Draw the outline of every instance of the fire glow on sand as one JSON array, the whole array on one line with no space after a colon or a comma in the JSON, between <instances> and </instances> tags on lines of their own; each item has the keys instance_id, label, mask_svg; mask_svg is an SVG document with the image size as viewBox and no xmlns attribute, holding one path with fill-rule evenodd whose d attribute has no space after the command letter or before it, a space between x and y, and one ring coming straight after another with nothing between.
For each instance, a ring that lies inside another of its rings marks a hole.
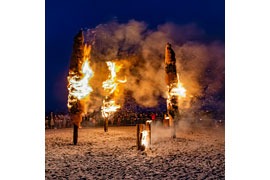
<instances>
[{"instance_id":1,"label":"fire glow on sand","mask_svg":"<svg viewBox=\"0 0 270 180\"><path fill-rule=\"evenodd\" d=\"M225 40L224 1L214 1L210 2L198 1L172 1L168 2L156 1L105 1L58 1L46 0L46 7L45 84L45 179L191 179L225 179Z\"/></svg>"},{"instance_id":2,"label":"fire glow on sand","mask_svg":"<svg viewBox=\"0 0 270 180\"><path fill-rule=\"evenodd\" d=\"M56 177L60 179L66 178L71 179L98 179L102 178L109 179L139 179L152 178L161 179L165 178L174 179L224 179L224 146L223 129L219 125L214 128L208 125L205 129L199 127L208 121L203 120L197 121L195 116L189 119L186 115L194 116L188 113L190 106L184 107L183 103L197 95L196 78L192 79L190 75L194 76L193 71L186 71L179 47L173 42L177 57L175 54L171 44L162 44L160 50L156 51L160 53L155 60L140 57L140 51L129 51L132 55L121 52L115 56L109 55L101 47L100 42L93 43L88 39L84 40L86 32L80 31L74 39L73 51L71 56L67 88L69 93L67 105L70 117L73 123L73 142L74 146L70 146L70 128L59 128L46 131L46 178L51 179ZM145 114L140 108L132 108L136 103L147 108L153 108ZM162 109L157 109L159 105L154 103L153 99L161 99ZM169 127L164 125L164 120L168 121ZM108 132L108 121L112 123ZM131 96L134 101L128 101ZM167 164L171 164L169 170ZM80 136L78 142L78 131ZM129 111L130 106L133 110ZM81 124L82 128L78 129Z\"/></svg>"}]
</instances>

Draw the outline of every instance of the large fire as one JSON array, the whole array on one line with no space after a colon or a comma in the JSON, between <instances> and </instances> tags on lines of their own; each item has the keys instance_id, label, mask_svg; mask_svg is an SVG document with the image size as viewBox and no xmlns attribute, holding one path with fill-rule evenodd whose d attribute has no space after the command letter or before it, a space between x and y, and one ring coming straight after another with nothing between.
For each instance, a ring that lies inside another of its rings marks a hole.
<instances>
[{"instance_id":1,"label":"large fire","mask_svg":"<svg viewBox=\"0 0 270 180\"><path fill-rule=\"evenodd\" d=\"M178 109L179 99L182 98L186 97L186 90L183 86L179 79L178 73L177 75L177 83L173 83L169 86L167 87L169 88L167 102L167 108L169 109L177 107ZM171 126L173 125L173 121L169 117L165 118L169 120L169 126Z\"/></svg>"},{"instance_id":2,"label":"large fire","mask_svg":"<svg viewBox=\"0 0 270 180\"><path fill-rule=\"evenodd\" d=\"M179 79L179 77L177 73L177 77L178 79L177 83L178 84L174 83L170 85L172 86L167 88L172 89L168 92L167 105L168 105L172 103L171 101L174 99L175 96L177 99L181 98L186 97L186 90L183 86Z\"/></svg>"},{"instance_id":3,"label":"large fire","mask_svg":"<svg viewBox=\"0 0 270 180\"><path fill-rule=\"evenodd\" d=\"M108 68L110 71L109 79L108 79L105 81L104 81L102 86L104 89L108 94L108 97L107 95L104 101L103 99L103 106L101 107L102 111L102 116L105 118L109 117L111 113L115 112L116 110L120 108L120 105L117 105L113 99L109 96L113 95L118 86L119 83L124 83L126 82L126 78L125 80L118 80L116 77L116 73L120 70L122 66L117 66L114 62L108 61L107 64Z\"/></svg>"},{"instance_id":4,"label":"large fire","mask_svg":"<svg viewBox=\"0 0 270 180\"><path fill-rule=\"evenodd\" d=\"M81 68L79 72L75 72L70 70L68 78L68 89L69 93L68 98L68 108L70 108L74 105L72 104L77 102L77 101L87 97L93 90L90 86L89 83L90 79L92 78L94 73L90 67L89 64L90 49L91 50L90 46L85 45L84 50L84 54L83 61L84 61Z\"/></svg>"}]
</instances>

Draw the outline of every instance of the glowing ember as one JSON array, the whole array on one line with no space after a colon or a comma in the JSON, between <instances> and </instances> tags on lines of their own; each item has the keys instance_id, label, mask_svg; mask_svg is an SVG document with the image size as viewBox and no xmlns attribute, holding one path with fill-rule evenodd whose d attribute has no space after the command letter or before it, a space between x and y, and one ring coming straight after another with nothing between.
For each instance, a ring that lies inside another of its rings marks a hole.
<instances>
[{"instance_id":1,"label":"glowing ember","mask_svg":"<svg viewBox=\"0 0 270 180\"><path fill-rule=\"evenodd\" d=\"M116 72L120 70L121 68L121 66L115 66L117 65L113 62L109 61L107 62L106 62L108 67L110 71L109 80L108 78L105 82L104 80L102 87L105 88L103 89L109 93L109 95L113 94L117 88L117 87L119 83L124 83L127 81L125 80L117 80L116 77ZM106 118L112 113L116 111L117 111L118 108L120 108L120 105L116 105L114 100L110 99L111 98L107 96L105 100L103 102L103 106L101 107L102 111L102 116Z\"/></svg>"},{"instance_id":2,"label":"glowing ember","mask_svg":"<svg viewBox=\"0 0 270 180\"><path fill-rule=\"evenodd\" d=\"M88 57L90 53L90 47L89 49L86 45L84 51L84 60L83 64L79 73L77 72L70 71L69 73L68 80L68 89L69 93L68 98L68 108L71 108L73 103L76 103L77 100L80 100L86 97L94 90L89 86L89 81L93 76L94 72L92 70L89 65Z\"/></svg>"}]
</instances>

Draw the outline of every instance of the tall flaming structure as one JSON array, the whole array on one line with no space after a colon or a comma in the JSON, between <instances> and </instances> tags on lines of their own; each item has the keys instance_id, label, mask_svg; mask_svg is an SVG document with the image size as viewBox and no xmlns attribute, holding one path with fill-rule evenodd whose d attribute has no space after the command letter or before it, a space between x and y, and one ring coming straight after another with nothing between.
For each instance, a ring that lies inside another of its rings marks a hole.
<instances>
[{"instance_id":1,"label":"tall flaming structure","mask_svg":"<svg viewBox=\"0 0 270 180\"><path fill-rule=\"evenodd\" d=\"M178 108L178 98L180 97L184 97L185 95L185 90L179 80L179 78L176 71L176 61L175 54L172 48L171 49L171 44L167 43L166 45L165 52L165 80L168 88L167 107L167 113L169 117L169 126L174 128L173 129L173 133L172 135L174 139L176 136L176 125L180 118L180 116Z\"/></svg>"},{"instance_id":2,"label":"tall flaming structure","mask_svg":"<svg viewBox=\"0 0 270 180\"><path fill-rule=\"evenodd\" d=\"M74 125L73 137L73 141L75 145L77 144L78 134L78 129L82 120L83 113L86 113L86 103L89 98L89 94L93 91L89 84L89 79L93 76L93 72L89 65L91 47L84 43L83 31L81 30L74 38L73 50L70 62L69 73L67 78L68 80L68 84L67 86L69 94L68 97L68 105L67 103L68 108L72 121Z\"/></svg>"},{"instance_id":3,"label":"tall flaming structure","mask_svg":"<svg viewBox=\"0 0 270 180\"><path fill-rule=\"evenodd\" d=\"M109 79L108 79L105 81L104 81L102 86L106 93L107 94L104 100L103 99L103 104L101 108L102 114L102 115L104 118L104 131L107 132L108 130L108 120L112 115L115 112L120 108L120 105L118 105L115 103L115 99L114 99L116 95L115 91L117 90L119 82L120 83L124 83L127 81L125 80L118 80L116 76L117 70L118 72L121 68L121 66L117 66L114 62L108 61L106 62L110 72Z\"/></svg>"}]
</instances>

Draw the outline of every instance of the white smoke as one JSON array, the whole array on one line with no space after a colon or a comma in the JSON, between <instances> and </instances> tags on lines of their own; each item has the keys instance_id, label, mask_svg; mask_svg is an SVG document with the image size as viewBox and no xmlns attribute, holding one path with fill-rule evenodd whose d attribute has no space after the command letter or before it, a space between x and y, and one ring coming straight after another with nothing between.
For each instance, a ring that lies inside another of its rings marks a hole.
<instances>
[{"instance_id":1,"label":"white smoke","mask_svg":"<svg viewBox=\"0 0 270 180\"><path fill-rule=\"evenodd\" d=\"M177 71L180 76L180 80L187 91L187 97L185 100L188 105L192 98L204 95L204 93L214 93L219 91L224 85L224 44L219 42L205 43L201 43L201 38L204 34L204 31L200 29L194 24L190 24L182 26L171 23L167 23L160 25L155 29L149 29L146 23L132 20L127 23L122 24L115 22L111 22L107 24L102 24L93 29L89 29L84 33L86 42L92 44L92 52L91 63L95 74L91 81L94 91L91 96L96 98L92 104L92 108L100 106L102 102L103 91L100 84L107 79L109 73L106 66L105 61L120 61L123 65L120 74L127 77L127 82L123 85L125 90L132 91L132 95L138 104L148 107L152 107L157 105L159 96L166 97L165 71L164 58L165 46L167 42L171 43L176 55ZM207 85L207 90L204 89Z\"/></svg>"}]
</instances>

